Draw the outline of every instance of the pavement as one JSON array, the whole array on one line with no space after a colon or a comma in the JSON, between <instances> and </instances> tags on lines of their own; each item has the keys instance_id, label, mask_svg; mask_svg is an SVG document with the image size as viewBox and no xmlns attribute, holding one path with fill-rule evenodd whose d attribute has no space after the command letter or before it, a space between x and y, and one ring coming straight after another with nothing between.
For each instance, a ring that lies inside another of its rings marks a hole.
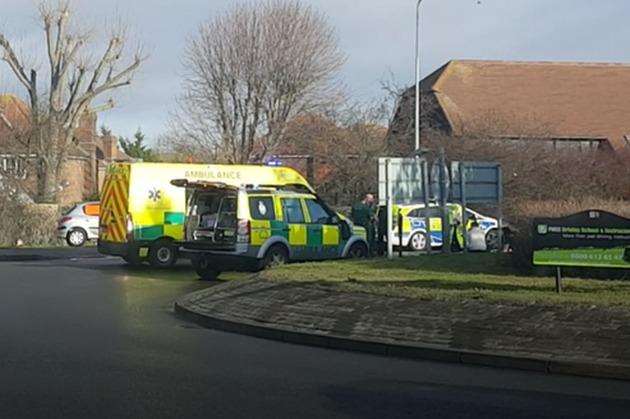
<instances>
[{"instance_id":1,"label":"pavement","mask_svg":"<svg viewBox=\"0 0 630 419\"><path fill-rule=\"evenodd\" d=\"M390 297L358 292L341 291L333 285L298 282L273 282L255 279L231 281L178 299L175 306L177 311L190 320L209 327L283 341L332 348L353 350L399 357L427 359L459 363L523 369L556 374L569 374L630 380L630 310L617 308L529 304L492 303L476 300L460 302Z\"/></svg>"},{"instance_id":2,"label":"pavement","mask_svg":"<svg viewBox=\"0 0 630 419\"><path fill-rule=\"evenodd\" d=\"M605 418L626 417L630 407L630 382L565 376L428 361L416 361L285 343L203 328L177 317L172 309L174 299L215 285L198 280L185 262L168 271L127 267L115 258L82 258L27 262L0 262L0 418L209 418L268 418L289 417L312 418L396 418L400 417L461 418Z\"/></svg>"}]
</instances>

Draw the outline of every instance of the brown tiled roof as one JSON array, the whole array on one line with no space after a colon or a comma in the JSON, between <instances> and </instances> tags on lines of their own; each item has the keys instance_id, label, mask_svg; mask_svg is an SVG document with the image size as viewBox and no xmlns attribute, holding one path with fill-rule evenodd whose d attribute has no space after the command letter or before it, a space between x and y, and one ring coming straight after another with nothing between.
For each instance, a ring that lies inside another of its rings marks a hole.
<instances>
[{"instance_id":1,"label":"brown tiled roof","mask_svg":"<svg viewBox=\"0 0 630 419\"><path fill-rule=\"evenodd\" d=\"M17 97L11 94L0 94L0 132L5 132L6 130L24 128L29 124L30 111L27 104ZM10 124L11 128L6 125Z\"/></svg>"},{"instance_id":2,"label":"brown tiled roof","mask_svg":"<svg viewBox=\"0 0 630 419\"><path fill-rule=\"evenodd\" d=\"M496 118L504 122L496 134L503 136L534 136L563 138L596 139L607 138L614 149L619 150L627 146L626 135L630 135L630 64L618 64L558 62L519 62L454 60L448 63L422 81L422 90L434 92L455 134L462 133L485 118L491 125Z\"/></svg>"}]
</instances>

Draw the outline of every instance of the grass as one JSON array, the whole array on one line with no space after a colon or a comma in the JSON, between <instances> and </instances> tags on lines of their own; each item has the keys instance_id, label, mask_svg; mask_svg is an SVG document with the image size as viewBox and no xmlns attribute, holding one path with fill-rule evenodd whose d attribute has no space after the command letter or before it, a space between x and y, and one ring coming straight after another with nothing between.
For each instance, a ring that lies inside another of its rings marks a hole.
<instances>
[{"instance_id":1,"label":"grass","mask_svg":"<svg viewBox=\"0 0 630 419\"><path fill-rule=\"evenodd\" d=\"M263 272L261 276L266 279L276 281L316 282L333 286L340 290L410 298L465 301L474 299L488 301L527 304L573 304L593 306L619 306L630 308L630 281L606 281L587 279L563 279L564 292L560 295L555 293L555 282L553 277L535 277L521 275L510 267L510 256L499 254L468 254L456 255L412 256L395 260L377 259L354 261L339 261L288 265Z\"/></svg>"}]
</instances>

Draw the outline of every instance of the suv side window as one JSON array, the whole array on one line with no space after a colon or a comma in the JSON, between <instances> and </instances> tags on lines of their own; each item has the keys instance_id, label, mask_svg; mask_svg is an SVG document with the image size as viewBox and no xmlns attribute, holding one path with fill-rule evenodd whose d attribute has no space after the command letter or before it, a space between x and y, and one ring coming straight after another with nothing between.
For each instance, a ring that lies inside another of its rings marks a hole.
<instances>
[{"instance_id":1,"label":"suv side window","mask_svg":"<svg viewBox=\"0 0 630 419\"><path fill-rule=\"evenodd\" d=\"M311 224L328 224L330 221L330 215L326 209L314 199L306 199L306 205L310 216Z\"/></svg>"},{"instance_id":2,"label":"suv side window","mask_svg":"<svg viewBox=\"0 0 630 419\"><path fill-rule=\"evenodd\" d=\"M249 197L249 205L251 218L255 220L275 220L275 210L272 196L258 196L254 197Z\"/></svg>"},{"instance_id":3,"label":"suv side window","mask_svg":"<svg viewBox=\"0 0 630 419\"><path fill-rule=\"evenodd\" d=\"M298 224L306 222L305 220L299 198L282 198L281 200L283 213L283 217L285 222L290 223L294 223Z\"/></svg>"}]
</instances>

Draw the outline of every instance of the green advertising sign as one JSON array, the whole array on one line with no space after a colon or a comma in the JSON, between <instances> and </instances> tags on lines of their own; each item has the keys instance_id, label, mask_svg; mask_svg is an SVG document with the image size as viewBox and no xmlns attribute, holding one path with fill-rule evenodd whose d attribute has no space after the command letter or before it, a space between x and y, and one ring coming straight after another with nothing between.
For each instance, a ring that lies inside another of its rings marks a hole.
<instances>
[{"instance_id":1,"label":"green advertising sign","mask_svg":"<svg viewBox=\"0 0 630 419\"><path fill-rule=\"evenodd\" d=\"M630 269L630 220L608 212L597 210L591 210L560 218L539 218L534 220L533 231L534 265L553 266L608 268Z\"/></svg>"}]
</instances>

